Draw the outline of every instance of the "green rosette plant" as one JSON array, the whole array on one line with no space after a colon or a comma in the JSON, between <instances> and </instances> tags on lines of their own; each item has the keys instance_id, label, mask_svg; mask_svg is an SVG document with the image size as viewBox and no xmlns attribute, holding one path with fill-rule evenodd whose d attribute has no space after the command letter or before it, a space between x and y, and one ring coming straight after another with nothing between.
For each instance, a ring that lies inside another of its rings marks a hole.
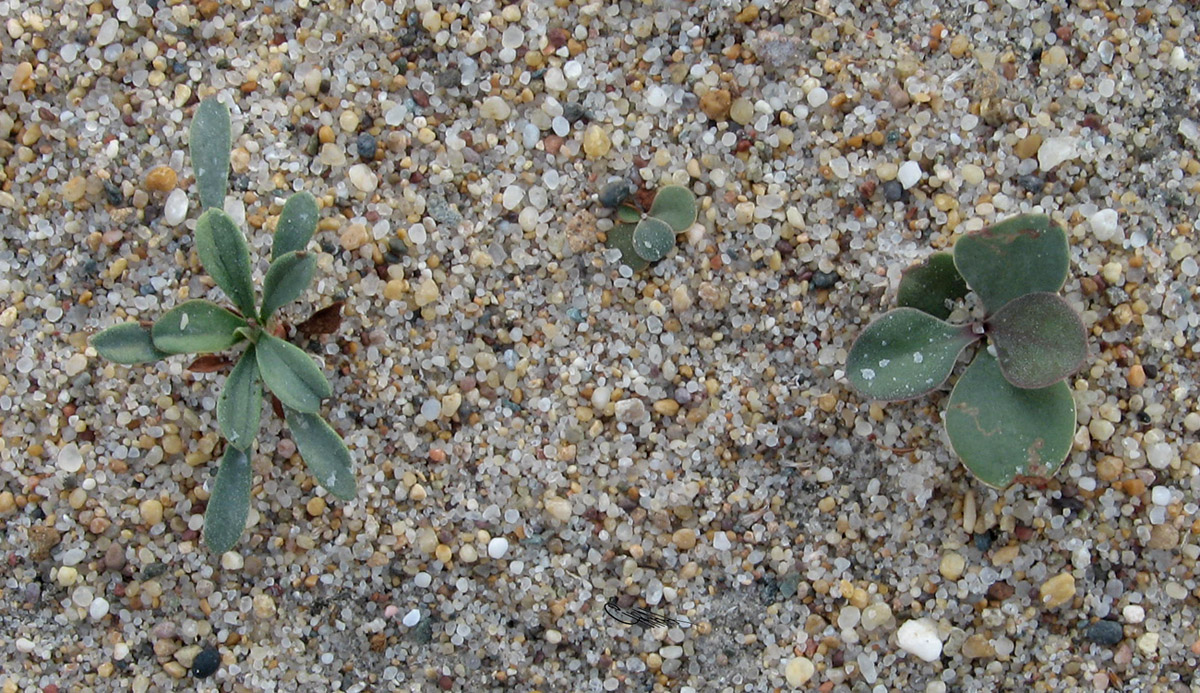
<instances>
[{"instance_id":1,"label":"green rosette plant","mask_svg":"<svg viewBox=\"0 0 1200 693\"><path fill-rule=\"evenodd\" d=\"M1021 476L1053 476L1069 454L1076 425L1075 404L1066 379L1083 365L1088 355L1085 327L1077 314L1058 293L1067 278L1069 257L1066 233L1045 215L1022 215L960 238L952 252L938 253L904 273L898 292L898 307L872 322L854 343L847 358L847 377L855 388L873 398L891 401L910 399L933 392L947 381L962 351L986 338L991 346L979 349L951 392L944 423L953 449L973 475L991 487L1004 488ZM948 323L952 305L970 291L974 291L983 306L984 317L962 324Z\"/></svg>"},{"instance_id":2,"label":"green rosette plant","mask_svg":"<svg viewBox=\"0 0 1200 693\"><path fill-rule=\"evenodd\" d=\"M622 262L635 271L639 271L664 258L676 244L676 237L694 224L697 218L697 208L695 196L686 187L675 185L662 187L656 194L648 212L643 212L629 203L621 203L616 210L616 225L607 233L607 246L620 250Z\"/></svg>"},{"instance_id":3,"label":"green rosette plant","mask_svg":"<svg viewBox=\"0 0 1200 693\"><path fill-rule=\"evenodd\" d=\"M260 303L252 276L250 251L243 232L222 208L227 191L231 143L230 110L214 97L199 103L189 133L190 149L203 211L195 226L195 246L202 264L232 304L232 309L207 300L188 300L169 311L152 324L129 322L113 326L93 336L90 343L102 357L120 364L144 364L176 354L210 354L244 344L218 398L216 411L218 426L227 443L206 509L203 537L209 549L219 554L232 549L243 532L249 512L252 481L250 454L260 426L265 388L275 399L300 454L318 483L335 496L349 500L356 495L352 456L340 437L319 414L321 403L332 394L332 387L313 357L281 337L288 332L277 316L279 309L297 299L311 282L316 268L316 257L305 250L316 231L319 214L315 197L303 191L286 200L272 240L271 262L263 278ZM312 319L323 324L311 332L330 332L327 308ZM213 361L199 367L193 362L195 370L213 370Z\"/></svg>"}]
</instances>

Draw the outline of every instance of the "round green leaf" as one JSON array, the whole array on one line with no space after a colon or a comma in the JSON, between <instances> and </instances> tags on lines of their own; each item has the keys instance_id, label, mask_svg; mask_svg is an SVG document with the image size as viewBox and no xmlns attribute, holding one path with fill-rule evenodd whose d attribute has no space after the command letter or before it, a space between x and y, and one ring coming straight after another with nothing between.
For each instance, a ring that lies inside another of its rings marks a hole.
<instances>
[{"instance_id":1,"label":"round green leaf","mask_svg":"<svg viewBox=\"0 0 1200 693\"><path fill-rule=\"evenodd\" d=\"M180 304L166 313L153 325L152 335L155 346L161 351L172 354L183 353L210 353L226 349L241 340L243 336L236 330L247 326L247 322L241 317L209 301L197 299Z\"/></svg>"},{"instance_id":2,"label":"round green leaf","mask_svg":"<svg viewBox=\"0 0 1200 693\"><path fill-rule=\"evenodd\" d=\"M169 354L155 347L150 328L135 322L127 322L105 329L92 337L90 343L102 357L116 363L133 365L159 360Z\"/></svg>"},{"instance_id":3,"label":"round green leaf","mask_svg":"<svg viewBox=\"0 0 1200 693\"><path fill-rule=\"evenodd\" d=\"M283 404L304 413L314 413L318 410L321 400L331 395L332 389L321 370L311 357L299 348L279 338L263 333L258 340L255 352L260 374L267 387L274 393Z\"/></svg>"},{"instance_id":4,"label":"round green leaf","mask_svg":"<svg viewBox=\"0 0 1200 693\"><path fill-rule=\"evenodd\" d=\"M195 236L196 247L201 261L205 268L238 309L246 316L255 316L255 295L251 273L251 263L248 246L242 232L225 212L219 209L208 209L197 221Z\"/></svg>"},{"instance_id":5,"label":"round green leaf","mask_svg":"<svg viewBox=\"0 0 1200 693\"><path fill-rule=\"evenodd\" d=\"M282 255L272 262L264 278L263 287L263 303L261 311L261 319L265 323L276 310L297 298L310 283L316 268L316 257L304 251L292 251Z\"/></svg>"},{"instance_id":6,"label":"round green leaf","mask_svg":"<svg viewBox=\"0 0 1200 693\"><path fill-rule=\"evenodd\" d=\"M697 209L695 197L690 190L682 186L673 185L661 188L657 193L649 211L650 216L660 219L670 226L674 232L679 233L684 231L695 223L697 216Z\"/></svg>"},{"instance_id":7,"label":"round green leaf","mask_svg":"<svg viewBox=\"0 0 1200 693\"><path fill-rule=\"evenodd\" d=\"M966 283L955 267L953 255L947 252L933 254L923 262L911 267L903 273L898 291L897 301L900 306L912 307L944 320L950 315L951 309L948 304L965 296L968 291Z\"/></svg>"},{"instance_id":8,"label":"round green leaf","mask_svg":"<svg viewBox=\"0 0 1200 693\"><path fill-rule=\"evenodd\" d=\"M632 245L635 253L648 262L653 262L662 259L675 245L675 231L665 222L655 217L648 217L636 225L632 237Z\"/></svg>"},{"instance_id":9,"label":"round green leaf","mask_svg":"<svg viewBox=\"0 0 1200 693\"><path fill-rule=\"evenodd\" d=\"M260 423L263 397L262 386L255 355L255 345L250 343L227 378L223 389L218 399L216 411L219 428L230 445L245 450L254 442Z\"/></svg>"},{"instance_id":10,"label":"round green leaf","mask_svg":"<svg viewBox=\"0 0 1200 693\"><path fill-rule=\"evenodd\" d=\"M205 99L197 106L189 132L189 147L201 202L202 209L223 208L228 182L231 146L232 142L229 108L214 96Z\"/></svg>"},{"instance_id":11,"label":"round green leaf","mask_svg":"<svg viewBox=\"0 0 1200 693\"><path fill-rule=\"evenodd\" d=\"M305 250L317 228L319 213L316 200L313 195L307 192L301 192L293 195L286 201L278 221L273 239L271 258L273 262L288 252Z\"/></svg>"},{"instance_id":12,"label":"round green leaf","mask_svg":"<svg viewBox=\"0 0 1200 693\"><path fill-rule=\"evenodd\" d=\"M635 225L631 223L622 223L615 226L607 233L607 246L621 250L622 262L628 266L636 272L646 268L650 263L635 252L633 242L633 237Z\"/></svg>"},{"instance_id":13,"label":"round green leaf","mask_svg":"<svg viewBox=\"0 0 1200 693\"><path fill-rule=\"evenodd\" d=\"M903 400L923 395L937 388L949 377L959 353L980 337L967 328L949 324L914 308L905 307L889 311L868 326L853 344L847 359L847 376L854 387L873 398L884 400Z\"/></svg>"},{"instance_id":14,"label":"round green leaf","mask_svg":"<svg viewBox=\"0 0 1200 693\"><path fill-rule=\"evenodd\" d=\"M248 454L231 445L226 447L205 513L203 536L205 543L212 552L219 554L231 550L243 533L249 512L252 471Z\"/></svg>"},{"instance_id":15,"label":"round green leaf","mask_svg":"<svg viewBox=\"0 0 1200 693\"><path fill-rule=\"evenodd\" d=\"M284 406L285 419L295 441L298 450L310 471L321 486L334 495L345 500L351 500L357 495L351 455L341 438L323 418L318 415L300 412Z\"/></svg>"},{"instance_id":16,"label":"round green leaf","mask_svg":"<svg viewBox=\"0 0 1200 693\"><path fill-rule=\"evenodd\" d=\"M1000 368L1010 383L1021 388L1042 388L1067 377L1079 369L1087 358L1086 329L1076 313L1064 299L1054 293L1038 292L1016 298L1009 302L987 321L985 328L994 343Z\"/></svg>"},{"instance_id":17,"label":"round green leaf","mask_svg":"<svg viewBox=\"0 0 1200 693\"><path fill-rule=\"evenodd\" d=\"M1045 215L1021 215L960 238L954 247L954 259L956 267L971 289L977 293L990 314L1018 296L1036 292L1056 292L1063 286L1068 272L1069 254L1065 232Z\"/></svg>"},{"instance_id":18,"label":"round green leaf","mask_svg":"<svg viewBox=\"0 0 1200 693\"><path fill-rule=\"evenodd\" d=\"M970 471L984 483L995 488L1007 487L1019 475L1049 477L1057 471L1070 451L1076 426L1075 404L1070 390L1064 381L1041 389L1018 389L1006 380L995 357L982 349L954 387L945 416L946 427L953 449Z\"/></svg>"}]
</instances>

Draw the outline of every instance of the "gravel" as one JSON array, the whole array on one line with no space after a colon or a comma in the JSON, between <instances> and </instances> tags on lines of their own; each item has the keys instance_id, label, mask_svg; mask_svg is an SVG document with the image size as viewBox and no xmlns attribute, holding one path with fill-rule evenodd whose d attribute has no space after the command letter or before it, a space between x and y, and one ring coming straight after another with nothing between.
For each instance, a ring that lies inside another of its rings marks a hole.
<instances>
[{"instance_id":1,"label":"gravel","mask_svg":"<svg viewBox=\"0 0 1200 693\"><path fill-rule=\"evenodd\" d=\"M1007 690L1033 679L1047 690L1187 690L1200 663L1197 496L1200 486L1196 217L1200 184L1196 10L1185 3L931 3L734 2L650 3L213 2L0 3L0 335L0 540L7 570L0 578L0 690L173 690L204 670L220 690L777 690ZM891 306L902 270L963 234L1020 212L1047 212L1069 231L1071 272L1063 291L1093 334L1090 362L1069 381L1079 409L1075 447L1057 477L993 491L973 480L952 456L939 420L946 393L904 403L868 402L847 386L843 371L848 347L871 318ZM224 301L196 260L191 233L199 210L185 136L196 102L215 93L232 106L235 143L227 207L261 259L286 196L307 189L321 204L316 282L283 316L293 326L334 301L344 301L339 332L301 341L323 364L336 392L324 411L356 457L359 498L335 502L316 487L278 420L266 415L256 450L250 524L231 556L210 555L199 540L221 445L214 413L223 373L189 372L185 355L131 368L102 361L86 341L95 331L124 320L152 320L189 297ZM687 185L699 199L699 221L661 262L635 276L602 243L614 219L597 198L612 179L628 180L637 200L666 184ZM605 611L612 599L625 614L641 608L664 625L624 625Z\"/></svg>"}]
</instances>

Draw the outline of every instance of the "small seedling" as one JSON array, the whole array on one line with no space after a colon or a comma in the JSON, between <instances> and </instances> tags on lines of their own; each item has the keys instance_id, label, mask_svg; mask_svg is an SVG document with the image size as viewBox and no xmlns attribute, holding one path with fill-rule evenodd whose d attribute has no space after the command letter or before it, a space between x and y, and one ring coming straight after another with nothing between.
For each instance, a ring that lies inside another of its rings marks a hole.
<instances>
[{"instance_id":1,"label":"small seedling","mask_svg":"<svg viewBox=\"0 0 1200 693\"><path fill-rule=\"evenodd\" d=\"M900 306L871 323L853 344L847 360L847 377L858 390L876 399L896 401L919 397L944 385L962 351L987 337L992 347L980 349L953 388L944 419L952 447L968 469L987 485L1002 489L1020 476L1053 476L1068 455L1076 426L1074 400L1065 379L1080 368L1087 358L1086 330L1078 315L1058 293L1068 275L1068 248L1065 232L1044 215L1023 215L961 238L950 253L938 253L904 273L898 292ZM947 322L953 302L964 297L972 289L984 307L985 317L960 325Z\"/></svg>"},{"instance_id":2,"label":"small seedling","mask_svg":"<svg viewBox=\"0 0 1200 693\"><path fill-rule=\"evenodd\" d=\"M265 387L275 397L298 450L316 480L334 496L351 500L356 494L351 455L341 438L319 414L320 403L333 392L318 363L300 348L280 337L288 332L275 313L298 297L310 283L316 269L316 257L305 250L317 227L318 207L310 193L296 193L285 202L273 239L270 264L263 280L261 305L257 305L249 249L244 234L222 209L227 189L231 143L230 110L213 97L199 103L190 131L190 148L203 212L196 223L195 245L202 264L233 305L233 310L207 300L189 300L169 311L153 324L130 322L114 326L95 335L90 342L100 355L119 364L137 364L155 361L174 354L210 354L245 342L245 348L227 377L216 407L218 425L227 444L205 513L204 541L217 554L230 550L242 534L249 511L252 474L249 456L259 428ZM212 361L196 370L213 370Z\"/></svg>"},{"instance_id":3,"label":"small seedling","mask_svg":"<svg viewBox=\"0 0 1200 693\"><path fill-rule=\"evenodd\" d=\"M637 272L666 256L675 245L677 235L691 227L697 219L697 209L695 195L684 186L670 185L659 190L655 196L648 212L643 212L628 203L620 203L616 210L617 223L607 234L607 246L620 250L622 262Z\"/></svg>"}]
</instances>

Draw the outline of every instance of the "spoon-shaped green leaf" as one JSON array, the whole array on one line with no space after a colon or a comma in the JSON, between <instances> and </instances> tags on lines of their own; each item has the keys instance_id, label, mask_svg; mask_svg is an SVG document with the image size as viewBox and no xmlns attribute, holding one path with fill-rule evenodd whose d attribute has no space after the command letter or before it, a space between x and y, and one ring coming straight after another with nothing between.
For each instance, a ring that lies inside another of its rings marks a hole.
<instances>
[{"instance_id":1,"label":"spoon-shaped green leaf","mask_svg":"<svg viewBox=\"0 0 1200 693\"><path fill-rule=\"evenodd\" d=\"M243 339L237 329L248 325L245 319L210 301L195 298L180 304L163 315L153 324L152 335L155 346L161 351L172 354L183 353L211 353L225 349Z\"/></svg>"},{"instance_id":2,"label":"spoon-shaped green leaf","mask_svg":"<svg viewBox=\"0 0 1200 693\"><path fill-rule=\"evenodd\" d=\"M847 359L847 376L853 386L869 396L883 400L904 400L925 394L940 386L949 376L960 351L979 338L969 327L951 325L917 309L905 307L889 311L868 326L853 344Z\"/></svg>"},{"instance_id":3,"label":"spoon-shaped green leaf","mask_svg":"<svg viewBox=\"0 0 1200 693\"><path fill-rule=\"evenodd\" d=\"M607 246L621 250L622 262L636 272L646 268L650 263L639 255L634 249L633 238L635 225L631 223L618 223L607 233Z\"/></svg>"},{"instance_id":4,"label":"spoon-shaped green leaf","mask_svg":"<svg viewBox=\"0 0 1200 693\"><path fill-rule=\"evenodd\" d=\"M315 414L307 414L284 406L285 419L295 441L298 450L315 479L330 493L345 500L352 500L357 495L351 455L342 439L323 418Z\"/></svg>"},{"instance_id":5,"label":"spoon-shaped green leaf","mask_svg":"<svg viewBox=\"0 0 1200 693\"><path fill-rule=\"evenodd\" d=\"M273 238L271 257L273 262L288 252L305 250L317 228L319 213L316 201L313 195L307 192L301 192L293 195L286 201L279 218Z\"/></svg>"},{"instance_id":6,"label":"spoon-shaped green leaf","mask_svg":"<svg viewBox=\"0 0 1200 693\"><path fill-rule=\"evenodd\" d=\"M952 313L948 303L962 298L968 293L968 286L955 267L953 255L947 252L941 252L910 268L903 273L898 291L897 299L898 305L916 308L944 321Z\"/></svg>"},{"instance_id":7,"label":"spoon-shaped green leaf","mask_svg":"<svg viewBox=\"0 0 1200 693\"><path fill-rule=\"evenodd\" d=\"M219 427L229 444L240 449L247 449L254 441L260 424L263 396L261 380L255 355L256 346L250 343L228 376L217 402L216 413Z\"/></svg>"},{"instance_id":8,"label":"spoon-shaped green leaf","mask_svg":"<svg viewBox=\"0 0 1200 693\"><path fill-rule=\"evenodd\" d=\"M195 241L198 254L204 267L244 316L255 316L255 294L252 280L249 250L244 236L231 217L220 209L209 209L197 221L195 232Z\"/></svg>"},{"instance_id":9,"label":"spoon-shaped green leaf","mask_svg":"<svg viewBox=\"0 0 1200 693\"><path fill-rule=\"evenodd\" d=\"M333 394L331 387L321 370L309 355L299 348L283 340L263 332L257 341L255 353L260 373L266 385L279 399L283 404L304 413L314 413L318 410L321 400Z\"/></svg>"},{"instance_id":10,"label":"spoon-shaped green leaf","mask_svg":"<svg viewBox=\"0 0 1200 693\"><path fill-rule=\"evenodd\" d=\"M657 193L649 211L649 216L660 219L670 226L674 232L680 233L686 230L696 222L697 214L697 208L694 194L688 189L682 186L672 185L661 188Z\"/></svg>"},{"instance_id":11,"label":"spoon-shaped green leaf","mask_svg":"<svg viewBox=\"0 0 1200 693\"><path fill-rule=\"evenodd\" d=\"M1076 426L1075 404L1070 390L1064 381L1039 389L1016 388L1006 380L995 357L981 349L977 356L955 385L945 415L946 428L953 448L969 470L984 483L995 488L1007 487L1019 475L1050 477L1057 471L1070 451Z\"/></svg>"},{"instance_id":12,"label":"spoon-shaped green leaf","mask_svg":"<svg viewBox=\"0 0 1200 693\"><path fill-rule=\"evenodd\" d=\"M994 313L1012 299L1025 294L1037 292L1056 292L1063 286L1068 272L1069 254L1065 232L1045 215L1021 215L960 238L954 247L955 266L971 288L979 295L989 313Z\"/></svg>"},{"instance_id":13,"label":"spoon-shaped green leaf","mask_svg":"<svg viewBox=\"0 0 1200 693\"><path fill-rule=\"evenodd\" d=\"M203 536L205 543L213 553L221 554L232 549L244 531L249 511L252 470L247 452L230 445L226 447L205 513Z\"/></svg>"},{"instance_id":14,"label":"spoon-shaped green leaf","mask_svg":"<svg viewBox=\"0 0 1200 693\"><path fill-rule=\"evenodd\" d=\"M223 208L228 182L230 155L232 140L229 108L214 97L205 98L197 107L189 130L189 146L201 202L202 209Z\"/></svg>"},{"instance_id":15,"label":"spoon-shaped green leaf","mask_svg":"<svg viewBox=\"0 0 1200 693\"><path fill-rule=\"evenodd\" d=\"M635 253L648 262L655 262L665 257L675 244L675 232L666 222L654 217L647 217L636 225L632 237L632 245Z\"/></svg>"},{"instance_id":16,"label":"spoon-shaped green leaf","mask_svg":"<svg viewBox=\"0 0 1200 693\"><path fill-rule=\"evenodd\" d=\"M296 299L305 289L311 281L316 267L316 257L304 251L292 251L282 255L271 263L264 278L263 287L263 303L261 311L261 320L265 323L277 309Z\"/></svg>"},{"instance_id":17,"label":"spoon-shaped green leaf","mask_svg":"<svg viewBox=\"0 0 1200 693\"><path fill-rule=\"evenodd\" d=\"M116 363L132 365L159 360L169 354L156 348L153 342L151 328L136 322L126 322L103 330L92 337L90 343L102 357Z\"/></svg>"}]
</instances>

